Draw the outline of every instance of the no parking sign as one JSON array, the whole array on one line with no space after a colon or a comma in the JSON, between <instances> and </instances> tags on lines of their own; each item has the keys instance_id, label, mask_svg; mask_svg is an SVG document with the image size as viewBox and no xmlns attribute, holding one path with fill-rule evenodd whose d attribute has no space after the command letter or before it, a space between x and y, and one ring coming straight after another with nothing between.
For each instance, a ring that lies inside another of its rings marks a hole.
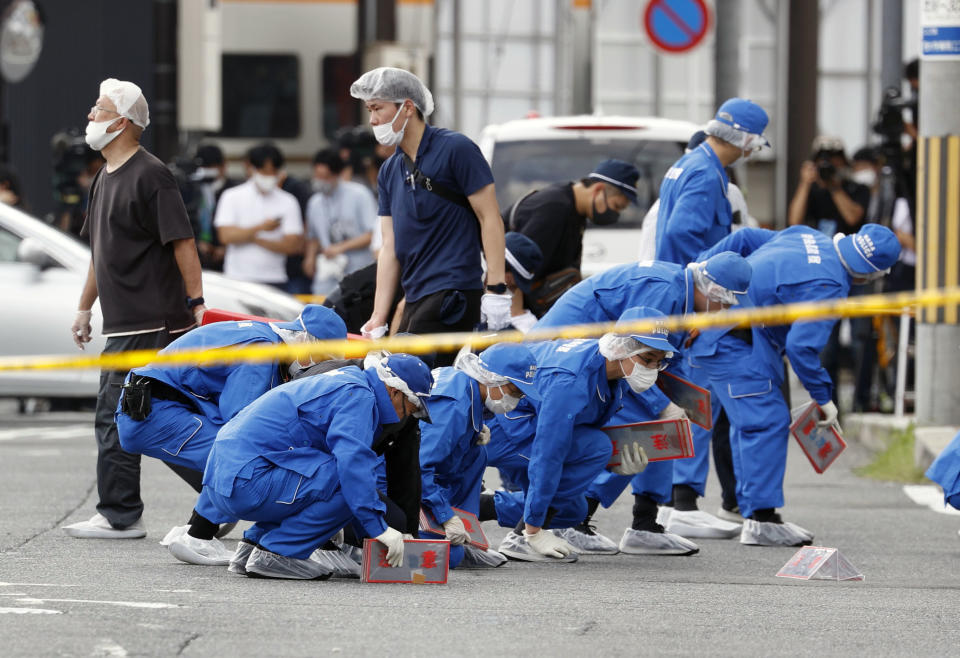
<instances>
[{"instance_id":1,"label":"no parking sign","mask_svg":"<svg viewBox=\"0 0 960 658\"><path fill-rule=\"evenodd\" d=\"M709 31L711 20L711 11L704 0L649 0L643 14L643 27L654 46L665 52L675 54L687 52L701 43Z\"/></svg>"}]
</instances>

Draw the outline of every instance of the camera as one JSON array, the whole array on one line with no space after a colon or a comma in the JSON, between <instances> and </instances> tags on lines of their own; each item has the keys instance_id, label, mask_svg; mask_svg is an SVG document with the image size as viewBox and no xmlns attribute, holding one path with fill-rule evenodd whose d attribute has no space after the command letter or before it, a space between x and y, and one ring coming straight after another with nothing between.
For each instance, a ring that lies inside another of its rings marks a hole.
<instances>
[{"instance_id":1,"label":"camera","mask_svg":"<svg viewBox=\"0 0 960 658\"><path fill-rule=\"evenodd\" d=\"M816 161L816 165L819 178L824 182L827 183L831 182L837 175L837 169L828 156L819 156Z\"/></svg>"},{"instance_id":2,"label":"camera","mask_svg":"<svg viewBox=\"0 0 960 658\"><path fill-rule=\"evenodd\" d=\"M86 170L89 163L100 156L86 144L85 137L76 127L53 135L51 146L54 172L53 179L53 197L63 209L81 206L84 191L78 180L79 176Z\"/></svg>"}]
</instances>

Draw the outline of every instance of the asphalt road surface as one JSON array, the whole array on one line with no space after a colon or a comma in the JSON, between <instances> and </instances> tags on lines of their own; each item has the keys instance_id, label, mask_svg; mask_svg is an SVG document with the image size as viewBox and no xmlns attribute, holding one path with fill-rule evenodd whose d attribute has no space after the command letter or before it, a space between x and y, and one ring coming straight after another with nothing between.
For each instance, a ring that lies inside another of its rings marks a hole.
<instances>
[{"instance_id":1,"label":"asphalt road surface","mask_svg":"<svg viewBox=\"0 0 960 658\"><path fill-rule=\"evenodd\" d=\"M797 581L774 577L795 549L746 547L733 540L700 540L701 554L690 557L586 556L573 565L510 563L498 570L452 572L446 586L378 585L342 580L311 582L256 580L232 575L224 569L181 564L157 544L169 528L185 522L195 500L192 492L161 463L144 458L143 491L148 538L141 540L81 540L67 537L59 527L92 516L96 502L92 414L51 414L26 418L0 412L0 653L4 656L322 656L326 655L527 656L751 656L796 655L955 656L960 642L957 612L960 608L960 517L937 514L910 501L899 486L860 479L850 471L869 457L854 445L823 475L815 474L800 452L791 447L784 517L816 532L816 545L836 547L866 576L863 582ZM617 540L629 522L631 499L625 495L610 509L597 513L598 530ZM713 479L703 509L715 510L719 500ZM487 533L497 544L506 531L487 523ZM225 541L232 549L240 535L239 530Z\"/></svg>"}]
</instances>

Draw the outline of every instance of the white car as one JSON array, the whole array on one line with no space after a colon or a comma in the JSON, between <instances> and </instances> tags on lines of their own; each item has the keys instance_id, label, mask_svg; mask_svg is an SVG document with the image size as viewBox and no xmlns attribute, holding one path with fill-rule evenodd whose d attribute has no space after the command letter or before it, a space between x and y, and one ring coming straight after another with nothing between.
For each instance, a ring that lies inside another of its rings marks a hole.
<instances>
[{"instance_id":1,"label":"white car","mask_svg":"<svg viewBox=\"0 0 960 658\"><path fill-rule=\"evenodd\" d=\"M12 207L0 203L0 305L4 316L0 324L0 356L53 355L75 355L79 352L71 336L70 328L74 321L77 304L89 267L90 251L85 244ZM304 305L298 300L269 286L231 280L213 272L203 273L204 295L208 307L287 320L297 316ZM78 370L0 371L0 397L97 397L99 370ZM92 322L93 339L86 347L86 353L97 355L102 351L105 340L99 333L101 325L99 306L95 303Z\"/></svg>"},{"instance_id":2,"label":"white car","mask_svg":"<svg viewBox=\"0 0 960 658\"><path fill-rule=\"evenodd\" d=\"M636 260L643 216L656 199L663 174L682 155L689 139L701 127L692 123L661 118L583 115L543 118L521 119L485 127L480 137L478 146L492 167L500 209L505 214L513 203L528 192L557 182L574 181L587 176L595 165L606 159L615 158L635 164L641 174L638 183L638 204L629 206L616 224L600 227L588 222L583 239L582 274L586 276L605 270L611 266Z\"/></svg>"}]
</instances>

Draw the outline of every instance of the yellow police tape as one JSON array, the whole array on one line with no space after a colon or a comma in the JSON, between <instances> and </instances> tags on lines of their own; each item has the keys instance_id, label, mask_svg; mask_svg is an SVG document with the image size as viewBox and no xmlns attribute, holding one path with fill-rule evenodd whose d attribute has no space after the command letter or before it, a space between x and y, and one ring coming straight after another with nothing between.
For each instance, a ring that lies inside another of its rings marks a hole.
<instances>
[{"instance_id":1,"label":"yellow police tape","mask_svg":"<svg viewBox=\"0 0 960 658\"><path fill-rule=\"evenodd\" d=\"M615 322L593 324L572 325L523 333L517 331L449 333L385 338L373 341L351 340L328 340L294 345L278 344L257 344L239 347L185 350L160 354L150 350L143 350L85 356L49 356L0 357L0 371L99 368L109 370L126 370L148 364L159 366L208 365L247 362L289 361L311 357L316 361L334 358L359 358L373 349L419 354L458 350L465 345L481 349L495 343L595 337L613 330ZM662 322L672 331L738 326L779 325L832 318L870 316L904 311L914 306L936 307L960 303L960 287L925 291L863 296L852 298L667 317ZM617 327L618 334L628 331L644 332L652 330L657 323L651 320L641 320Z\"/></svg>"}]
</instances>

